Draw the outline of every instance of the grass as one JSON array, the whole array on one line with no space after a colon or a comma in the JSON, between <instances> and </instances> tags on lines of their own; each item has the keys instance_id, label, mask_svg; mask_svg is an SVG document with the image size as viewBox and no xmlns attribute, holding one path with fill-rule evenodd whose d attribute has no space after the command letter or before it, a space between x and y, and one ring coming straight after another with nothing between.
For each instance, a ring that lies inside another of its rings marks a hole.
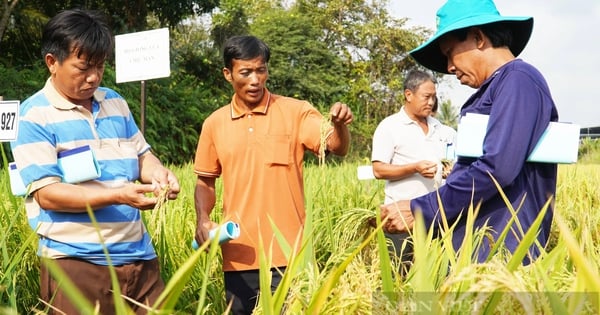
<instances>
[{"instance_id":1,"label":"grass","mask_svg":"<svg viewBox=\"0 0 600 315\"><path fill-rule=\"evenodd\" d=\"M415 259L413 268L403 277L399 272L399 262L389 258L382 232L367 225L383 198L383 181L359 181L356 177L357 163L326 164L320 165L307 165L305 171L307 218L304 239L295 253L293 244L284 244L292 258L279 288L274 294L262 292L256 314L293 314L310 313L333 314L412 314L416 311L443 314L485 314L508 313L547 314L597 314L600 310L600 275L600 228L600 164L560 165L555 205L556 217L549 244L539 260L527 266L518 265L523 253L507 254L500 248L495 256L485 263L474 264L467 253L456 254L450 245L451 225L447 228L445 237L436 238L417 220L414 233ZM216 244L204 244L211 249L194 251L191 246L195 225L193 194L195 181L190 164L173 168L180 179L182 192L177 200L166 202L154 211L144 212L144 218L160 260L163 278L167 281L167 290L153 311L158 314L222 314L226 312L220 257ZM36 299L39 289L39 260L36 256L36 237L27 224L23 200L10 194L7 172L4 168L0 174L0 301L0 314L44 312L45 306ZM484 232L475 230L465 240L465 244L475 249ZM263 250L261 275L266 282L268 251ZM218 203L212 215L215 221L220 222L221 204ZM222 194L219 181L216 194ZM532 236L523 246L534 241ZM471 216L478 210L472 207Z\"/></svg>"}]
</instances>

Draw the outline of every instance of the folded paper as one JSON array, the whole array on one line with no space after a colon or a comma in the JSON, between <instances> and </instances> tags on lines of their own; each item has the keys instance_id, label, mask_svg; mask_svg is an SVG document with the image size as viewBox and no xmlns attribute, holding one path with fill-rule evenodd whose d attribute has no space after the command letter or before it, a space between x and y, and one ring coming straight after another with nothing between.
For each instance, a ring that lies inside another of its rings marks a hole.
<instances>
[{"instance_id":1,"label":"folded paper","mask_svg":"<svg viewBox=\"0 0 600 315\"><path fill-rule=\"evenodd\" d=\"M579 143L580 125L561 122L551 122L546 129L527 160L529 162L558 163L567 164L577 162L578 149ZM456 156L471 157L480 157L483 153L483 143L486 133L489 116L480 114L468 113L466 116L462 117L457 129L457 137L455 150Z\"/></svg>"},{"instance_id":2,"label":"folded paper","mask_svg":"<svg viewBox=\"0 0 600 315\"><path fill-rule=\"evenodd\" d=\"M235 239L239 237L240 233L239 225L236 223L231 221L227 221L219 227L209 231L209 237L211 240L218 235L219 241L218 239L219 244Z\"/></svg>"},{"instance_id":3,"label":"folded paper","mask_svg":"<svg viewBox=\"0 0 600 315\"><path fill-rule=\"evenodd\" d=\"M209 231L209 240L213 240L216 235L217 237L217 233L219 238L217 243L221 244L229 241L238 238L240 234L240 229L238 224L232 221L228 221L218 227L213 229ZM191 244L192 248L196 250L200 247L196 240L193 240Z\"/></svg>"},{"instance_id":4,"label":"folded paper","mask_svg":"<svg viewBox=\"0 0 600 315\"><path fill-rule=\"evenodd\" d=\"M373 170L371 165L362 165L357 167L357 176L359 180L366 180L375 179L375 177L373 173Z\"/></svg>"},{"instance_id":5,"label":"folded paper","mask_svg":"<svg viewBox=\"0 0 600 315\"><path fill-rule=\"evenodd\" d=\"M19 173L17 166L15 162L11 162L10 164L9 162L9 174L11 190L14 196L22 196L26 195L27 191L23 181Z\"/></svg>"},{"instance_id":6,"label":"folded paper","mask_svg":"<svg viewBox=\"0 0 600 315\"><path fill-rule=\"evenodd\" d=\"M89 145L83 146L72 149L58 152L58 165L63 173L63 181L69 183L78 183L99 178L101 173L99 165Z\"/></svg>"}]
</instances>

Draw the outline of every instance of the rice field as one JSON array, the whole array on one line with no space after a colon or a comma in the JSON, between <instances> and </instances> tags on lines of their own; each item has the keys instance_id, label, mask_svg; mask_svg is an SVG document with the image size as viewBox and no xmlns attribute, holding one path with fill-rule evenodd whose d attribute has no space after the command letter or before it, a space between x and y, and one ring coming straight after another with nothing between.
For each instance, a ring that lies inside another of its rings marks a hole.
<instances>
[{"instance_id":1,"label":"rice field","mask_svg":"<svg viewBox=\"0 0 600 315\"><path fill-rule=\"evenodd\" d=\"M600 314L600 228L600 164L560 165L555 209L556 214L550 243L539 260L528 266L521 266L523 250L511 255L499 249L498 254L486 263L476 264L471 261L469 250L454 252L447 238L433 238L431 233L417 222L414 232L414 260L411 269L403 272L399 261L388 254L386 241L382 233L368 224L383 199L383 182L375 180L359 181L355 172L359 163L342 162L338 164L327 163L320 165L306 165L305 170L307 217L304 241L297 252L292 252L293 244L282 244L292 258L276 293L262 292L255 314ZM226 310L219 252L216 244L205 244L196 252L190 245L195 227L193 196L195 181L191 164L173 168L180 179L182 190L178 199L161 204L153 211L144 211L144 218L159 256L167 288L160 302L152 311L156 314L225 314ZM22 198L11 196L7 172L3 168L0 177L0 314L44 314L48 308L37 299L39 260L36 256L36 237L27 224ZM466 238L467 249L476 247L484 231L474 231ZM82 302L82 313L94 314L93 307ZM268 253L261 258L262 270L268 270ZM212 217L219 222L220 206L218 202ZM127 308L123 306L116 313L127 314ZM528 247L533 238L524 240L523 247ZM220 181L216 193L221 194Z\"/></svg>"}]
</instances>

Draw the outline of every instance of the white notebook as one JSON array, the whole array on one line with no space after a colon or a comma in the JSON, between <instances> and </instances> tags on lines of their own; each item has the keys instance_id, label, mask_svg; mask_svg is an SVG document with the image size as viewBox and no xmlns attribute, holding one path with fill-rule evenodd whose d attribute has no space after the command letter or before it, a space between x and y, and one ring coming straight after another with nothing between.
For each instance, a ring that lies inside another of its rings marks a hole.
<instances>
[{"instance_id":1,"label":"white notebook","mask_svg":"<svg viewBox=\"0 0 600 315\"><path fill-rule=\"evenodd\" d=\"M576 124L560 122L551 122L526 161L531 162L558 163L567 164L577 162L580 131L580 126ZM489 116L481 114L467 113L467 116L462 117L457 129L457 136L455 152L457 156L472 157L480 157L483 153L483 141L486 133Z\"/></svg>"},{"instance_id":2,"label":"white notebook","mask_svg":"<svg viewBox=\"0 0 600 315\"><path fill-rule=\"evenodd\" d=\"M23 196L26 194L27 190L19 173L17 166L15 162L10 162L9 165L9 174L11 189L13 195L18 196Z\"/></svg>"}]
</instances>

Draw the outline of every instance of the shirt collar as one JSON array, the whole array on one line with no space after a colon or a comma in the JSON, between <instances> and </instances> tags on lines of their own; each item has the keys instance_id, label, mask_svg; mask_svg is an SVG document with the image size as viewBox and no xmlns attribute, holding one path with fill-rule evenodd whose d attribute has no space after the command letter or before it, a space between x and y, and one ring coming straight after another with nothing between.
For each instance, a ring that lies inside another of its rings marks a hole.
<instances>
[{"instance_id":1,"label":"shirt collar","mask_svg":"<svg viewBox=\"0 0 600 315\"><path fill-rule=\"evenodd\" d=\"M271 94L266 87L264 90L264 95L259 105L252 109L250 112L255 113L266 115L269 106L271 101ZM248 111L246 107L237 103L236 98L236 94L234 94L230 103L231 115L232 119L240 118L248 113Z\"/></svg>"},{"instance_id":2,"label":"shirt collar","mask_svg":"<svg viewBox=\"0 0 600 315\"><path fill-rule=\"evenodd\" d=\"M408 125L409 124L414 123L414 122L409 116L408 118L408 114L407 114L404 106L402 106L399 112L400 121L404 124Z\"/></svg>"},{"instance_id":3,"label":"shirt collar","mask_svg":"<svg viewBox=\"0 0 600 315\"><path fill-rule=\"evenodd\" d=\"M76 108L78 105L72 103L62 96L56 89L52 83L50 78L48 78L45 85L43 89L44 93L50 102L55 108L59 109L68 110ZM101 91L98 89L94 92L93 99L100 103L104 100L106 93L105 91Z\"/></svg>"},{"instance_id":4,"label":"shirt collar","mask_svg":"<svg viewBox=\"0 0 600 315\"><path fill-rule=\"evenodd\" d=\"M406 109L403 105L399 112L400 120L402 123L407 125L412 124L416 124L416 122L409 117L405 110ZM429 116L426 118L428 126L431 127L438 128L438 126L442 124L436 118Z\"/></svg>"}]
</instances>

